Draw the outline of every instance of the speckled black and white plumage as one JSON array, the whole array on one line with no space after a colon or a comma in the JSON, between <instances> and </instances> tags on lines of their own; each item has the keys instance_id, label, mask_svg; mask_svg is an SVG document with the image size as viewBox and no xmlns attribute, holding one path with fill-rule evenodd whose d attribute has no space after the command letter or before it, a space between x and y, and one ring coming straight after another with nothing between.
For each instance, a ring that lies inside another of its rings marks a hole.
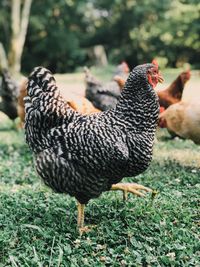
<instances>
[{"instance_id":1,"label":"speckled black and white plumage","mask_svg":"<svg viewBox=\"0 0 200 267\"><path fill-rule=\"evenodd\" d=\"M10 74L8 70L4 69L1 72L2 79L0 89L1 102L0 103L0 111L4 112L12 121L18 117L17 108L17 98L19 93L19 89L17 83L12 79Z\"/></svg>"},{"instance_id":2,"label":"speckled black and white plumage","mask_svg":"<svg viewBox=\"0 0 200 267\"><path fill-rule=\"evenodd\" d=\"M124 177L131 177L141 173L147 169L152 157L152 151L159 110L157 95L147 80L147 70L155 65L150 64L146 64L137 67L131 72L127 81L124 89L115 109L99 113L84 116L71 109L62 98L51 73L44 68L40 67L35 68L29 78L27 91L28 95L25 99L25 110L26 114L25 123L25 130L26 140L35 156L35 163L38 174L43 178L44 182L57 192L67 193L75 197L80 203L85 204L92 198L98 197L102 192L110 189L112 184L118 183Z\"/></svg>"}]
</instances>

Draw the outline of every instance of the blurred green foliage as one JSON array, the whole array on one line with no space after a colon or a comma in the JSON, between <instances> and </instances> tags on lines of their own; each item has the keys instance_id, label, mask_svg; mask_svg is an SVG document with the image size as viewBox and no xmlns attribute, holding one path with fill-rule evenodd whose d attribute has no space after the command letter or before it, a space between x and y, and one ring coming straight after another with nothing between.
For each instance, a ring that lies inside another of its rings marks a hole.
<instances>
[{"instance_id":1,"label":"blurred green foliage","mask_svg":"<svg viewBox=\"0 0 200 267\"><path fill-rule=\"evenodd\" d=\"M58 1L49 0L39 1L33 0L29 26L22 61L22 72L28 72L36 65L43 65L49 68L53 71L60 72L72 71L78 67L85 64L90 65L94 63L89 55L89 51L93 46L101 44L105 47L108 58L111 63L118 63L122 60L126 60L132 66L139 63L148 61L155 57L159 57L164 64L170 66L179 66L185 62L192 64L197 67L199 66L200 44L200 2L197 0L167 0L163 1L151 0L85 0L56 0ZM11 0L2 0L0 3L0 40L8 50L10 34L9 19Z\"/></svg>"}]
</instances>

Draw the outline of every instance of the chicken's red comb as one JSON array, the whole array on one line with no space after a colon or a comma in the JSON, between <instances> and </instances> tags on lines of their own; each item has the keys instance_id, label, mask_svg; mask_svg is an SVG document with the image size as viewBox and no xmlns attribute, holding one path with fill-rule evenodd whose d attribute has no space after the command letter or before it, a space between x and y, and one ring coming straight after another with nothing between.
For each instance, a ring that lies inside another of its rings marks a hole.
<instances>
[{"instance_id":1,"label":"chicken's red comb","mask_svg":"<svg viewBox=\"0 0 200 267\"><path fill-rule=\"evenodd\" d=\"M188 80L189 80L191 76L191 72L189 68L186 72Z\"/></svg>"},{"instance_id":2,"label":"chicken's red comb","mask_svg":"<svg viewBox=\"0 0 200 267\"><path fill-rule=\"evenodd\" d=\"M162 106L160 106L160 113L164 112L165 110L166 109Z\"/></svg>"},{"instance_id":3,"label":"chicken's red comb","mask_svg":"<svg viewBox=\"0 0 200 267\"><path fill-rule=\"evenodd\" d=\"M152 60L152 64L153 64L158 67L158 63L156 59L154 59Z\"/></svg>"}]
</instances>

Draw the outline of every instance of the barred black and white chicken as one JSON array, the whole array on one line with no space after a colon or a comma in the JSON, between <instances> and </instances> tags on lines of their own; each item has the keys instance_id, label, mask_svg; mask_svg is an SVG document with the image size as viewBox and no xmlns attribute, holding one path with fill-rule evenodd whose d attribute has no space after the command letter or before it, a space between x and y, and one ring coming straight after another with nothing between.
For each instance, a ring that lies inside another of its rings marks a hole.
<instances>
[{"instance_id":1,"label":"barred black and white chicken","mask_svg":"<svg viewBox=\"0 0 200 267\"><path fill-rule=\"evenodd\" d=\"M75 197L78 201L78 225L79 229L83 229L84 217L84 207L90 199L100 196L102 192L109 190L120 190L133 193L139 195L143 194L137 190L151 190L141 185L128 183L128 184L119 183L123 177L133 177L145 171L149 165L152 157L152 152L159 111L158 98L153 88L162 78L158 71L158 67L152 64L146 64L135 67L130 74L120 98L115 108L108 111L87 115L82 115L71 108L62 97L59 90L56 85L56 81L50 71L42 67L36 67L29 77L27 89L28 96L25 99L25 130L26 140L31 150L34 152L36 169L38 173L43 179L45 183L58 193L67 193Z\"/></svg>"},{"instance_id":2,"label":"barred black and white chicken","mask_svg":"<svg viewBox=\"0 0 200 267\"><path fill-rule=\"evenodd\" d=\"M91 101L94 106L102 111L105 111L115 107L120 96L121 92L121 88L118 82L119 77L124 79L122 80L126 80L128 76L129 70L129 68L126 62L122 62L121 64L117 66L114 76L111 81L110 81L106 83L100 81L95 77L92 74L88 68L84 69L85 73L85 77L86 89L85 93L88 100Z\"/></svg>"},{"instance_id":3,"label":"barred black and white chicken","mask_svg":"<svg viewBox=\"0 0 200 267\"><path fill-rule=\"evenodd\" d=\"M1 72L2 79L0 89L1 102L0 103L0 111L1 111L7 115L11 120L15 120L18 116L17 107L17 100L19 92L18 86L16 82L12 79L10 74L8 70L4 69Z\"/></svg>"}]
</instances>

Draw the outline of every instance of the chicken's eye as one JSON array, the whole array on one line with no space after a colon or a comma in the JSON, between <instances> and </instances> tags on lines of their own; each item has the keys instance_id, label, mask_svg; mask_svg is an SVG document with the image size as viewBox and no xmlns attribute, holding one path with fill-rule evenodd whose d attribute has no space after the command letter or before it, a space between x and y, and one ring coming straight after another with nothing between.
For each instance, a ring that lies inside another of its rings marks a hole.
<instances>
[{"instance_id":1,"label":"chicken's eye","mask_svg":"<svg viewBox=\"0 0 200 267\"><path fill-rule=\"evenodd\" d=\"M153 72L153 74L156 74L157 72L158 71L154 69Z\"/></svg>"}]
</instances>

